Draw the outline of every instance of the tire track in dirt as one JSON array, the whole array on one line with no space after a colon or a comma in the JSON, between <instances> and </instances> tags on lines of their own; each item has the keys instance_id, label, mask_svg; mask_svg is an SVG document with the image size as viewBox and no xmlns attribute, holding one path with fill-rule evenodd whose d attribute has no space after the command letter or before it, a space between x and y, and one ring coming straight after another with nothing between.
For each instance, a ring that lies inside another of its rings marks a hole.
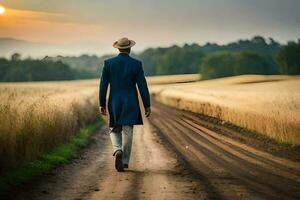
<instances>
[{"instance_id":1,"label":"tire track in dirt","mask_svg":"<svg viewBox=\"0 0 300 200\"><path fill-rule=\"evenodd\" d=\"M196 116L190 114L190 113L183 112L180 114L184 117L180 117L185 120L190 124L200 130L223 143L236 149L244 154L248 155L249 157L253 157L259 160L267 163L283 170L300 175L300 167L298 162L294 162L265 152L249 146L232 139L217 133L207 128L204 127L208 125L211 127L227 131L231 134L237 134L242 135L237 132L229 129L226 127L215 124L210 123L201 119Z\"/></svg>"},{"instance_id":2,"label":"tire track in dirt","mask_svg":"<svg viewBox=\"0 0 300 200\"><path fill-rule=\"evenodd\" d=\"M165 106L155 102L153 115L151 121L157 128L161 130L161 134L172 144L194 169L204 176L220 194L223 198L232 199L299 199L300 195L299 188L300 188L299 163L274 156L268 153L257 150L232 140L230 138L223 136L203 127L197 118L190 113Z\"/></svg>"},{"instance_id":3,"label":"tire track in dirt","mask_svg":"<svg viewBox=\"0 0 300 200\"><path fill-rule=\"evenodd\" d=\"M210 199L215 196L187 169L174 152L167 147L162 139L158 137L157 132L147 119L144 119L144 126L135 126L133 139L132 156L129 169L121 173L117 172L114 168L114 158L112 155L112 148L109 140L108 129L106 125L100 130L93 134L91 140L90 145L80 152L77 158L69 164L60 167L43 176L36 179L20 188L15 190L10 199L25 200L53 200L75 200L86 199L90 200L113 199L194 199Z\"/></svg>"},{"instance_id":4,"label":"tire track in dirt","mask_svg":"<svg viewBox=\"0 0 300 200\"><path fill-rule=\"evenodd\" d=\"M207 199L207 195L203 187L193 175L183 169L177 159L175 154L167 150L159 139L155 135L154 130L148 122L147 119L144 119L145 123L143 127L139 126L134 126L134 137L132 153L129 169L122 173L117 173L113 167L113 160L110 161L111 163L109 171L109 176L105 176L105 180L99 182L98 188L103 188L103 190L90 194L88 198L90 200L107 199Z\"/></svg>"},{"instance_id":5,"label":"tire track in dirt","mask_svg":"<svg viewBox=\"0 0 300 200\"><path fill-rule=\"evenodd\" d=\"M48 174L38 178L26 185L13 191L10 199L25 200L48 200L52 199L65 200L75 200L86 199L90 200L115 199L208 199L300 199L300 166L298 162L275 156L239 142L210 129L206 125L223 129L220 125L205 121L191 113L166 106L154 101L153 106L153 113L149 119L144 119L144 126L135 126L134 131L132 153L129 169L121 173L117 172L114 168L114 162L108 132L108 126L104 126L91 137L89 145L79 153L76 159L70 164L59 167Z\"/></svg>"}]
</instances>

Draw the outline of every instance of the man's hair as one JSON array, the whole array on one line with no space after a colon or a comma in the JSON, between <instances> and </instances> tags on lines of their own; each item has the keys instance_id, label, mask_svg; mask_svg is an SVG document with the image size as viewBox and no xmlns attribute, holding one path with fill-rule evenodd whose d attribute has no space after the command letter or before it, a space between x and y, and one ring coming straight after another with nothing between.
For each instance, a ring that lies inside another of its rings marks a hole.
<instances>
[{"instance_id":1,"label":"man's hair","mask_svg":"<svg viewBox=\"0 0 300 200\"><path fill-rule=\"evenodd\" d=\"M131 49L132 48L127 48L125 49L119 49L120 52L125 53L130 53Z\"/></svg>"}]
</instances>

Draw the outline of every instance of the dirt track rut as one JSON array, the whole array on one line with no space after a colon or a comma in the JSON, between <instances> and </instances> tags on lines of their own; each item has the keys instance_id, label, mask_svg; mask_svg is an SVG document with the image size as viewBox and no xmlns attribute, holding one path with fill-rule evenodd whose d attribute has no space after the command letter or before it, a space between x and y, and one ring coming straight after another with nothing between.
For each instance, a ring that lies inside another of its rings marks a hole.
<instances>
[{"instance_id":1,"label":"dirt track rut","mask_svg":"<svg viewBox=\"0 0 300 200\"><path fill-rule=\"evenodd\" d=\"M154 109L151 121L160 132L175 148L178 154L185 159L202 178L199 180L211 190L218 193L218 198L225 199L300 199L300 167L299 162L295 162L282 158L277 157L265 152L261 151L240 143L208 129L200 124L206 123L188 112L175 109L156 103Z\"/></svg>"},{"instance_id":2,"label":"dirt track rut","mask_svg":"<svg viewBox=\"0 0 300 200\"><path fill-rule=\"evenodd\" d=\"M128 171L119 174L114 168L111 146L107 132L109 127L105 126L91 137L90 145L78 155L78 158L68 165L60 167L17 190L11 195L11 199L86 199L90 200L107 199L300 199L300 163L275 156L265 152L246 145L202 126L205 122L189 112L182 111L154 102L153 113L149 120L145 118L145 126L135 126L131 163Z\"/></svg>"}]
</instances>

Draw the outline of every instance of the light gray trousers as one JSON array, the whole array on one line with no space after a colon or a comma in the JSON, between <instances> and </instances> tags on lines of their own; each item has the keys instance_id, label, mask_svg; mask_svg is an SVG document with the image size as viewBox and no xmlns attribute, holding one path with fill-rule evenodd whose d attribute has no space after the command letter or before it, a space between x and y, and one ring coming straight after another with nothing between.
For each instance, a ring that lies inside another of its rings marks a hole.
<instances>
[{"instance_id":1,"label":"light gray trousers","mask_svg":"<svg viewBox=\"0 0 300 200\"><path fill-rule=\"evenodd\" d=\"M133 134L133 125L122 125L124 126L119 126L115 128L113 128L110 132L110 136L113 148L113 156L117 150L122 150L123 152L123 164L129 164L130 157L131 153L132 142Z\"/></svg>"}]
</instances>

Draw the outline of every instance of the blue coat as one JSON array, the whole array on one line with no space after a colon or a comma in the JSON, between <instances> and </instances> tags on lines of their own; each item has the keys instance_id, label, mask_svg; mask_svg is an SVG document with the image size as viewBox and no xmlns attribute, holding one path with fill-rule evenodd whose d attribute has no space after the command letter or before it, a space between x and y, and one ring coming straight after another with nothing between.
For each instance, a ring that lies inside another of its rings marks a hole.
<instances>
[{"instance_id":1,"label":"blue coat","mask_svg":"<svg viewBox=\"0 0 300 200\"><path fill-rule=\"evenodd\" d=\"M118 56L105 60L100 83L99 99L99 103L101 107L106 107L106 96L107 92L108 84L110 84L110 89L108 101L109 123L109 127L114 127L118 125L132 125L143 124L141 113L138 100L138 95L136 85L137 84L145 108L150 107L150 98L147 83L145 78L143 69L142 62L131 57L126 53L120 53Z\"/></svg>"}]
</instances>

